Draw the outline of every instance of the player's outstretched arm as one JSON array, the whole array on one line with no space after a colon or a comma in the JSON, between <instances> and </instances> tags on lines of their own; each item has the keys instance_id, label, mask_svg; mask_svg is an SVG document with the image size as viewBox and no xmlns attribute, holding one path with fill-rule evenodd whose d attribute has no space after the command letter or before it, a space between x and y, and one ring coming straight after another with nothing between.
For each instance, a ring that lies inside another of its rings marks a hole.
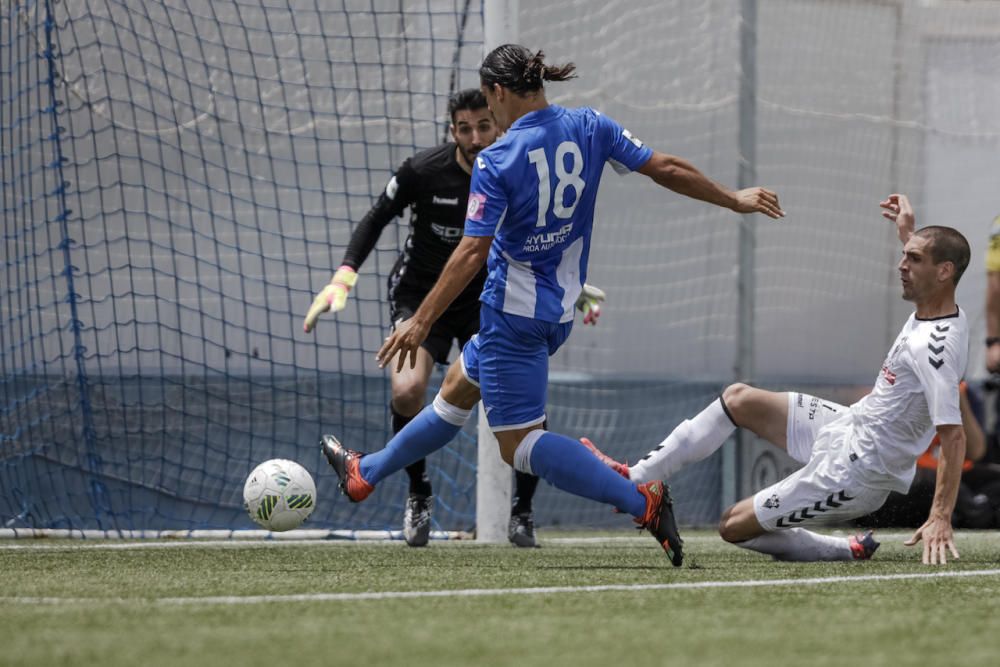
<instances>
[{"instance_id":1,"label":"player's outstretched arm","mask_svg":"<svg viewBox=\"0 0 1000 667\"><path fill-rule=\"evenodd\" d=\"M396 372L401 371L408 356L410 369L415 367L417 350L426 338L433 324L476 275L486 260L493 237L464 236L450 257L437 281L412 317L398 324L377 353L376 359L380 367L384 367L398 354Z\"/></svg>"},{"instance_id":2,"label":"player's outstretched arm","mask_svg":"<svg viewBox=\"0 0 1000 667\"><path fill-rule=\"evenodd\" d=\"M649 160L636 171L647 176L660 185L680 194L717 205L741 213L751 213L758 212L775 219L781 218L785 215L774 192L761 187L754 187L732 192L711 180L690 163L682 158L655 151Z\"/></svg>"},{"instance_id":3,"label":"player's outstretched arm","mask_svg":"<svg viewBox=\"0 0 1000 667\"><path fill-rule=\"evenodd\" d=\"M915 217L913 209L906 195L900 194L890 194L885 201L880 202L880 206L883 210L882 215L896 225L898 236L901 242L905 245L915 230Z\"/></svg>"},{"instance_id":4,"label":"player's outstretched arm","mask_svg":"<svg viewBox=\"0 0 1000 667\"><path fill-rule=\"evenodd\" d=\"M922 560L924 564L946 564L947 560L946 551L950 551L952 557L958 560L959 554L955 546L951 519L957 496L966 446L964 431L962 425L944 425L936 427L940 440L940 455L937 470L935 493L928 519L904 544L908 546L913 546L922 540L924 544Z\"/></svg>"},{"instance_id":5,"label":"player's outstretched arm","mask_svg":"<svg viewBox=\"0 0 1000 667\"><path fill-rule=\"evenodd\" d=\"M376 245L382 231L391 221L404 212L406 207L413 201L413 183L416 178L408 159L400 167L374 205L362 219L352 234L342 262L329 283L317 293L304 319L303 330L309 334L315 326L320 315L326 312L338 312L346 306L347 297L357 281L357 272Z\"/></svg>"}]
</instances>

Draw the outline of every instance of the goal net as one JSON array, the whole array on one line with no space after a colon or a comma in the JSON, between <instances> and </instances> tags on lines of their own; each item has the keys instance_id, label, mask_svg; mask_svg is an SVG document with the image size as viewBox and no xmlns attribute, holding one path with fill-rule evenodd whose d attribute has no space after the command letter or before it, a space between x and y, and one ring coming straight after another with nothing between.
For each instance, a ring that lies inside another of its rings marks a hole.
<instances>
[{"instance_id":1,"label":"goal net","mask_svg":"<svg viewBox=\"0 0 1000 667\"><path fill-rule=\"evenodd\" d=\"M0 304L0 528L143 530L252 528L240 498L245 474L268 457L293 458L315 474L320 499L309 526L332 529L398 529L406 490L404 475L387 479L370 501L354 506L341 497L315 443L327 431L358 450L378 449L389 439L388 382L372 359L389 327L385 281L406 236L406 219L385 230L342 314L324 317L313 335L301 333L302 315L341 259L351 233L401 160L446 138L448 95L476 84L484 41L483 6L478 0L364 1L262 0L73 0L0 2L0 158L4 232ZM736 186L748 124L741 118L740 82L753 75L755 180L778 191L788 218L752 221L756 268L752 277L755 380L768 386L825 388L868 385L906 314L893 268L899 247L877 204L890 191L910 192L922 223L959 227L974 245L973 262L958 292L980 339L984 285L982 257L991 220L1000 212L994 181L1000 170L1000 7L997 3L797 0L680 2L576 0L520 4L518 42L545 50L549 62L575 61L580 78L549 87L550 102L598 107L656 149L683 156L725 185ZM608 171L599 201L589 278L610 296L598 328L579 329L552 361L549 427L575 437L586 435L615 457L635 460L732 381L737 363L739 217L668 193L635 176L620 179ZM682 524L714 522L726 497L749 492L781 471L781 463L761 472L757 449L740 452L732 481L719 453L671 481ZM475 450L473 426L430 461L437 529L461 532L475 527ZM622 526L622 516L541 485L535 505L540 526ZM741 51L745 5L757 4L752 54ZM982 365L974 345L969 368Z\"/></svg>"}]
</instances>

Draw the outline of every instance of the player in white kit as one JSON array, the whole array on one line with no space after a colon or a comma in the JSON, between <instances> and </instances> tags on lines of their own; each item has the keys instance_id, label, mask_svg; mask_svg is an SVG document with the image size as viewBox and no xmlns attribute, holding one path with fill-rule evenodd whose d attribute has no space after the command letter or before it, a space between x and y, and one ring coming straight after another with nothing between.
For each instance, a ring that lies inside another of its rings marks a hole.
<instances>
[{"instance_id":1,"label":"player in white kit","mask_svg":"<svg viewBox=\"0 0 1000 667\"><path fill-rule=\"evenodd\" d=\"M959 406L959 383L967 369L968 325L965 313L955 303L955 287L969 262L970 252L966 239L953 228L934 226L914 231L915 221L909 202L904 195L892 195L881 204L884 216L895 222L904 249L898 266L904 298L916 305L884 361L871 392L849 408L805 394L769 392L738 383L726 388L721 397L692 419L681 423L662 443L631 468L597 452L607 463L638 484L650 479L667 479L687 465L706 458L726 441L736 427L744 427L782 448L803 467L788 477L725 510L718 529L725 541L784 560L806 561L868 559L878 546L871 533L849 538L822 535L806 529L817 525L841 522L870 513L882 505L891 490L906 493L914 477L916 460L926 449L936 430L942 444L934 500L928 519L905 544L912 545L924 540L924 564L946 563L946 550L957 558L951 523L965 451L965 438Z\"/></svg>"}]
</instances>

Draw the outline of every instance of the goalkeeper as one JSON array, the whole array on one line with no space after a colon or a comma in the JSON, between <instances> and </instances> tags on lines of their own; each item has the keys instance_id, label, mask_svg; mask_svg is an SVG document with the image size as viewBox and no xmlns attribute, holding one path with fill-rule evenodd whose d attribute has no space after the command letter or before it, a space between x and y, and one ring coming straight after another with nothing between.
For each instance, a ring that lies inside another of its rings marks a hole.
<instances>
[{"instance_id":1,"label":"goalkeeper","mask_svg":"<svg viewBox=\"0 0 1000 667\"><path fill-rule=\"evenodd\" d=\"M498 139L499 130L482 94L477 88L460 91L449 100L450 131L454 140L421 152L404 161L351 237L346 253L330 284L317 295L304 321L304 331L311 332L322 312L342 310L358 278L357 271L374 248L383 229L410 206L410 233L387 281L391 320L395 325L412 316L437 279L463 234L473 160L478 153ZM486 275L485 265L436 323L419 350L414 368L404 367L392 372L390 408L394 435L404 428L423 408L428 383L435 363L446 363L453 341L461 348L479 329L480 296ZM405 467L409 478L409 493L404 514L404 537L410 546L426 546L431 528L432 487L426 472L425 458ZM532 500L539 478L517 471L508 537L516 546L535 546ZM604 294L592 287L582 295L578 305L584 313L584 323L595 324ZM467 383L463 392L478 400L478 387Z\"/></svg>"}]
</instances>

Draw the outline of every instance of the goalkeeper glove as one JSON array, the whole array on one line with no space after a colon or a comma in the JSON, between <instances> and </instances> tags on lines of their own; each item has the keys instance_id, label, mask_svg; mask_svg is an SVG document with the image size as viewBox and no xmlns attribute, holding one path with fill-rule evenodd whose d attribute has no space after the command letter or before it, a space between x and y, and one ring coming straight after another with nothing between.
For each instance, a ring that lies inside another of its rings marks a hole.
<instances>
[{"instance_id":1,"label":"goalkeeper glove","mask_svg":"<svg viewBox=\"0 0 1000 667\"><path fill-rule=\"evenodd\" d=\"M606 300L606 294L600 289L594 286L584 283L581 293L576 302L575 307L584 314L583 324L596 325L601 312L600 304Z\"/></svg>"},{"instance_id":2,"label":"goalkeeper glove","mask_svg":"<svg viewBox=\"0 0 1000 667\"><path fill-rule=\"evenodd\" d=\"M357 281L357 274L354 269L346 265L342 265L336 272L331 281L315 298L304 320L304 330L307 334L313 329L320 315L326 311L338 312L344 309L348 294Z\"/></svg>"}]
</instances>

